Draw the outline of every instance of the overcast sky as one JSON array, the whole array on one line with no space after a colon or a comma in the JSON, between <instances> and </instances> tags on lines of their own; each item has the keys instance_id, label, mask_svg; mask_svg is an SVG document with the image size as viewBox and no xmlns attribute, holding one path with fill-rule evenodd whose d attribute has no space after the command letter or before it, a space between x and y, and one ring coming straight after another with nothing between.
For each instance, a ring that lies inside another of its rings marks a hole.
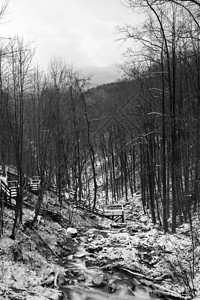
<instances>
[{"instance_id":1,"label":"overcast sky","mask_svg":"<svg viewBox=\"0 0 200 300\"><path fill-rule=\"evenodd\" d=\"M125 48L122 47L120 42L115 41L119 37L116 33L116 26L128 23L137 22L138 16L134 15L117 0L10 0L7 11L3 21L0 26L1 35L11 36L16 35L23 36L25 41L34 41L34 45L36 49L35 59L38 64L45 67L52 57L56 56L61 57L69 64L77 68L85 66L107 66L119 62L122 52Z\"/></svg>"}]
</instances>

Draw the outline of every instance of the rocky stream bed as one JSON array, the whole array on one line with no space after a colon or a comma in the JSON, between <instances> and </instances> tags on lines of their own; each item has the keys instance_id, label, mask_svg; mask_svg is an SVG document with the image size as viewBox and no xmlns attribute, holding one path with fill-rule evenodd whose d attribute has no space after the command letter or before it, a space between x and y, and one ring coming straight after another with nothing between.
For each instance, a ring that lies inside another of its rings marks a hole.
<instances>
[{"instance_id":1,"label":"rocky stream bed","mask_svg":"<svg viewBox=\"0 0 200 300\"><path fill-rule=\"evenodd\" d=\"M69 205L52 218L43 214L35 228L26 227L18 228L18 234L15 241L8 238L14 214L9 209L5 209L5 228L0 244L0 299L25 300L92 300L117 299L121 300L142 299L200 299L200 271L199 257L200 253L200 245L198 237L200 233L199 220L194 220L192 237L190 224L182 224L178 229L176 234L164 234L160 226L151 224L151 219L143 213L139 196L135 195L133 199L125 205L125 223L114 223L110 220L89 214L81 210L69 211ZM33 212L27 207L24 211L24 222L30 220ZM53 198L47 197L48 203L53 202ZM61 213L62 217L57 218Z\"/></svg>"},{"instance_id":2,"label":"rocky stream bed","mask_svg":"<svg viewBox=\"0 0 200 300\"><path fill-rule=\"evenodd\" d=\"M152 291L150 287L144 285L131 274L120 268L120 266L116 263L122 261L122 259L118 259L113 264L112 259L109 265L106 259L97 258L97 253L103 250L102 246L100 244L101 240L105 238L106 239L108 234L113 234L113 231L105 230L90 229L82 238L76 252L67 265L67 275L71 277L70 283L61 289L66 297L66 299L75 300L104 300L109 299L129 300L134 299L149 300L153 298L150 295ZM98 241L98 246L88 246L88 240Z\"/></svg>"}]
</instances>

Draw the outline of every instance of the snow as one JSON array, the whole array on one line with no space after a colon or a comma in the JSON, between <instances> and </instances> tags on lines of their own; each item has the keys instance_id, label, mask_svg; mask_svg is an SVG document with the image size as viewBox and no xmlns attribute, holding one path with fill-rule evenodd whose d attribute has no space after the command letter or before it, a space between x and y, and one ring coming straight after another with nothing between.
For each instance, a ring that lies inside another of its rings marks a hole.
<instances>
[{"instance_id":1,"label":"snow","mask_svg":"<svg viewBox=\"0 0 200 300\"><path fill-rule=\"evenodd\" d=\"M198 218L193 220L193 230L191 236L191 227L189 223L183 224L177 229L177 233L172 235L171 233L164 234L160 227L153 225L149 216L144 215L141 203L140 195L135 195L125 207L126 220L123 226L118 228L113 228L113 224L111 220L98 218L95 222L87 218L85 212L77 211L72 215L74 220L67 229L56 222L51 221L42 217L37 229L37 231L43 239L56 254L58 250L58 241L62 241L81 230L85 234L87 230L88 246L98 250L95 254L94 261L102 261L119 265L141 273L155 281L160 279L162 286L168 289L179 293L186 292L189 294L189 289L196 288L196 296L195 300L200 300L200 264L199 260L200 254L200 226ZM42 287L42 282L52 274L57 273L57 265L50 255L47 259L39 252L37 247L28 231L24 233L21 228L15 242L8 237L11 231L13 220L13 212L5 208L5 228L3 236L0 242L0 298L8 295L15 295L17 289L28 300L53 299L59 296L54 289ZM24 222L33 218L33 213L28 209L24 208ZM65 207L62 211L64 217L70 220L71 214ZM104 230L98 230L94 228L98 220ZM66 257L70 258L71 253L67 253ZM49 203L54 200L48 198ZM120 202L124 202L123 198ZM13 256L16 255L17 259Z\"/></svg>"}]
</instances>

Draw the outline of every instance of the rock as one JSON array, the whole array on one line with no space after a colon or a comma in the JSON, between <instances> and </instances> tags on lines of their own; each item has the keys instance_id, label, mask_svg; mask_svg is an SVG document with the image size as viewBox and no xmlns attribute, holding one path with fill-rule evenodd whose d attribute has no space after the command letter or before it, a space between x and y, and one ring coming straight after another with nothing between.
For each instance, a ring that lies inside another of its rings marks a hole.
<instances>
[{"instance_id":1,"label":"rock","mask_svg":"<svg viewBox=\"0 0 200 300\"><path fill-rule=\"evenodd\" d=\"M151 229L151 227L147 225L145 225L142 227L142 231L146 232L144 231L150 231Z\"/></svg>"},{"instance_id":2,"label":"rock","mask_svg":"<svg viewBox=\"0 0 200 300\"><path fill-rule=\"evenodd\" d=\"M99 263L99 267L102 267L108 264L108 262L106 258L102 259L100 259Z\"/></svg>"},{"instance_id":3,"label":"rock","mask_svg":"<svg viewBox=\"0 0 200 300\"><path fill-rule=\"evenodd\" d=\"M85 262L86 267L88 268L96 266L98 266L98 261L95 259L87 259Z\"/></svg>"},{"instance_id":4,"label":"rock","mask_svg":"<svg viewBox=\"0 0 200 300\"><path fill-rule=\"evenodd\" d=\"M152 285L152 281L150 280L145 279L141 278L140 281L141 284L146 286L151 287Z\"/></svg>"},{"instance_id":5,"label":"rock","mask_svg":"<svg viewBox=\"0 0 200 300\"><path fill-rule=\"evenodd\" d=\"M88 233L88 239L89 237L92 241L95 237L95 234L93 233Z\"/></svg>"},{"instance_id":6,"label":"rock","mask_svg":"<svg viewBox=\"0 0 200 300\"><path fill-rule=\"evenodd\" d=\"M48 290L43 294L47 299L52 300L58 300L62 299L63 295L61 291L57 290Z\"/></svg>"},{"instance_id":7,"label":"rock","mask_svg":"<svg viewBox=\"0 0 200 300\"><path fill-rule=\"evenodd\" d=\"M145 216L140 217L140 222L145 223L147 223L149 221L149 217L145 215Z\"/></svg>"},{"instance_id":8,"label":"rock","mask_svg":"<svg viewBox=\"0 0 200 300\"><path fill-rule=\"evenodd\" d=\"M89 253L93 253L101 251L103 248L103 247L99 245L98 247L98 245L96 246L90 245L92 246L90 246L86 249Z\"/></svg>"},{"instance_id":9,"label":"rock","mask_svg":"<svg viewBox=\"0 0 200 300\"><path fill-rule=\"evenodd\" d=\"M86 279L84 274L82 274L78 276L77 279L79 281L85 281Z\"/></svg>"},{"instance_id":10,"label":"rock","mask_svg":"<svg viewBox=\"0 0 200 300\"><path fill-rule=\"evenodd\" d=\"M91 213L92 214L88 214L89 218L93 219L97 219L97 216Z\"/></svg>"},{"instance_id":11,"label":"rock","mask_svg":"<svg viewBox=\"0 0 200 300\"><path fill-rule=\"evenodd\" d=\"M27 295L26 298L26 300L47 300L47 298L45 296L39 295L38 296L34 295L35 296L31 295Z\"/></svg>"},{"instance_id":12,"label":"rock","mask_svg":"<svg viewBox=\"0 0 200 300\"><path fill-rule=\"evenodd\" d=\"M69 252L71 252L71 248L68 247L64 245L63 247L62 247L64 251Z\"/></svg>"},{"instance_id":13,"label":"rock","mask_svg":"<svg viewBox=\"0 0 200 300\"><path fill-rule=\"evenodd\" d=\"M26 298L24 296L19 294L12 291L8 291L7 296L6 298L2 297L4 298L0 298L1 299L8 299L19 300L23 300Z\"/></svg>"},{"instance_id":14,"label":"rock","mask_svg":"<svg viewBox=\"0 0 200 300\"><path fill-rule=\"evenodd\" d=\"M162 228L161 227L159 224L155 224L154 227L154 228L158 230ZM151 229L150 227L149 231Z\"/></svg>"},{"instance_id":15,"label":"rock","mask_svg":"<svg viewBox=\"0 0 200 300\"><path fill-rule=\"evenodd\" d=\"M59 300L63 299L63 294L60 292L55 292L51 295L50 300Z\"/></svg>"},{"instance_id":16,"label":"rock","mask_svg":"<svg viewBox=\"0 0 200 300\"><path fill-rule=\"evenodd\" d=\"M95 239L100 241L101 240L103 239L103 236L99 234L95 236Z\"/></svg>"},{"instance_id":17,"label":"rock","mask_svg":"<svg viewBox=\"0 0 200 300\"><path fill-rule=\"evenodd\" d=\"M67 264L68 262L68 257L64 257L62 260L62 264Z\"/></svg>"},{"instance_id":18,"label":"rock","mask_svg":"<svg viewBox=\"0 0 200 300\"><path fill-rule=\"evenodd\" d=\"M134 234L138 233L139 229L138 231L138 228L132 228L130 231L130 235L134 235Z\"/></svg>"},{"instance_id":19,"label":"rock","mask_svg":"<svg viewBox=\"0 0 200 300\"><path fill-rule=\"evenodd\" d=\"M97 287L101 287L106 285L107 283L107 279L105 275L103 274L99 274L95 276L92 280L92 284Z\"/></svg>"},{"instance_id":20,"label":"rock","mask_svg":"<svg viewBox=\"0 0 200 300\"><path fill-rule=\"evenodd\" d=\"M69 255L67 258L69 259L67 260L72 260L73 259L73 255Z\"/></svg>"},{"instance_id":21,"label":"rock","mask_svg":"<svg viewBox=\"0 0 200 300\"><path fill-rule=\"evenodd\" d=\"M47 287L52 286L53 286L54 282L54 275L50 275L49 277L44 280L41 284L43 286L49 286Z\"/></svg>"},{"instance_id":22,"label":"rock","mask_svg":"<svg viewBox=\"0 0 200 300\"><path fill-rule=\"evenodd\" d=\"M77 258L82 258L86 256L86 254L84 253L77 253L79 254L74 254L74 257Z\"/></svg>"},{"instance_id":23,"label":"rock","mask_svg":"<svg viewBox=\"0 0 200 300\"><path fill-rule=\"evenodd\" d=\"M117 287L115 283L110 283L108 286L108 292L111 293L115 292L117 289Z\"/></svg>"},{"instance_id":24,"label":"rock","mask_svg":"<svg viewBox=\"0 0 200 300\"><path fill-rule=\"evenodd\" d=\"M75 237L76 237L78 232L77 229L70 227L68 228L67 228L66 232L68 236Z\"/></svg>"},{"instance_id":25,"label":"rock","mask_svg":"<svg viewBox=\"0 0 200 300\"><path fill-rule=\"evenodd\" d=\"M71 272L73 275L74 276L78 277L78 276L82 275L81 271L77 269L72 269Z\"/></svg>"},{"instance_id":26,"label":"rock","mask_svg":"<svg viewBox=\"0 0 200 300\"><path fill-rule=\"evenodd\" d=\"M111 222L111 227L114 228L122 228L127 226L127 224L126 223L114 222L112 224Z\"/></svg>"},{"instance_id":27,"label":"rock","mask_svg":"<svg viewBox=\"0 0 200 300\"><path fill-rule=\"evenodd\" d=\"M57 288L61 287L65 282L65 274L64 270L60 269L56 272L55 273L54 282L54 286Z\"/></svg>"}]
</instances>

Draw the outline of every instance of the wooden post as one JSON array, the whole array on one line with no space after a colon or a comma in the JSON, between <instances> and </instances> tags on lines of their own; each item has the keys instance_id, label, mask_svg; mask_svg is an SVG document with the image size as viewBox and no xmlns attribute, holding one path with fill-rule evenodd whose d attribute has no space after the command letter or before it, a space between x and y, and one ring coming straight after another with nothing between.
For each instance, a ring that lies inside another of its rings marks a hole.
<instances>
[{"instance_id":1,"label":"wooden post","mask_svg":"<svg viewBox=\"0 0 200 300\"><path fill-rule=\"evenodd\" d=\"M123 224L125 220L124 219L124 211L122 211L122 222Z\"/></svg>"}]
</instances>

